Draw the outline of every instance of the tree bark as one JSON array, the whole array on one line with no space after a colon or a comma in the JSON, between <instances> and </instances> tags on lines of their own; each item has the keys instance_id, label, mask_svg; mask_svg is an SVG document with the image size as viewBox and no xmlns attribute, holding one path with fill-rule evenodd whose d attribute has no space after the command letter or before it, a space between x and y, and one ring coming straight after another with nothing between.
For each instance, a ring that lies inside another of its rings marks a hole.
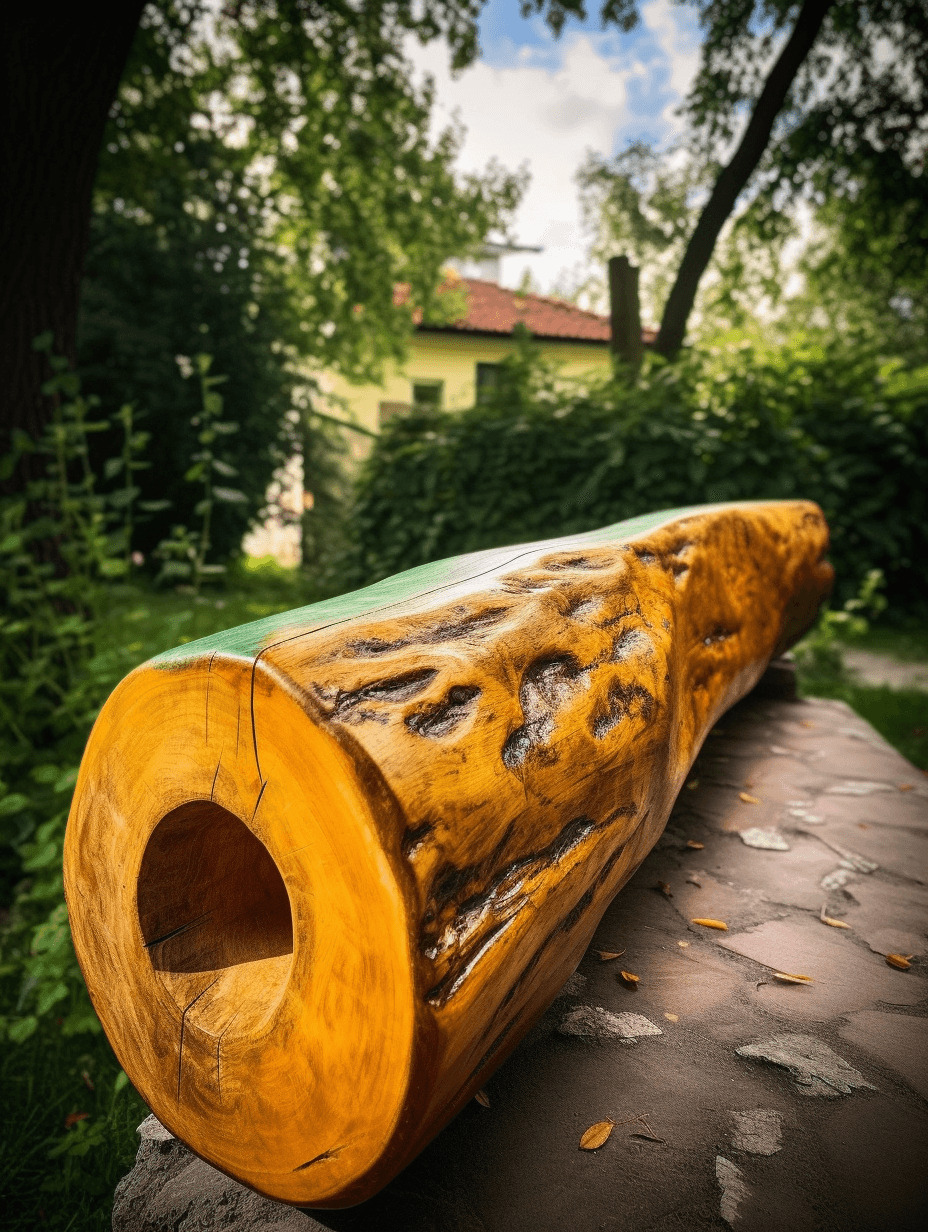
<instances>
[{"instance_id":1,"label":"tree bark","mask_svg":"<svg viewBox=\"0 0 928 1232\"><path fill-rule=\"evenodd\" d=\"M40 387L49 374L45 357L32 349L33 338L47 330L53 331L55 351L74 361L80 281L89 228L93 183L106 122L145 0L126 0L114 5L92 0L91 4L12 5L3 24L2 55L4 121L0 141L0 382L3 393L0 421L0 454L8 449L10 434L17 427L36 437L48 417L48 403Z\"/></svg>"},{"instance_id":2,"label":"tree bark","mask_svg":"<svg viewBox=\"0 0 928 1232\"><path fill-rule=\"evenodd\" d=\"M733 210L735 203L757 166L768 144L772 127L796 74L815 41L824 19L835 0L805 0L793 31L770 73L755 107L744 135L733 157L721 172L689 242L666 304L655 348L661 354L671 358L682 346L688 321L700 280L710 260L720 231Z\"/></svg>"}]
</instances>

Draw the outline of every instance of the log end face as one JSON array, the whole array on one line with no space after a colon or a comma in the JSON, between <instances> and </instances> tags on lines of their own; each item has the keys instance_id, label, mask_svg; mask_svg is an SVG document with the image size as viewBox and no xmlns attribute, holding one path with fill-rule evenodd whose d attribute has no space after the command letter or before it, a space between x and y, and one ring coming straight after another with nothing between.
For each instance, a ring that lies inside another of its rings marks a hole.
<instances>
[{"instance_id":1,"label":"log end face","mask_svg":"<svg viewBox=\"0 0 928 1232\"><path fill-rule=\"evenodd\" d=\"M320 730L283 683L245 661L216 656L175 670L137 670L112 696L95 727L82 765L66 838L65 877L74 941L91 997L121 1064L160 1121L206 1160L269 1196L304 1204L340 1206L379 1162L404 1106L416 1037L417 1009L412 984L406 899L354 765L336 740Z\"/></svg>"}]
</instances>

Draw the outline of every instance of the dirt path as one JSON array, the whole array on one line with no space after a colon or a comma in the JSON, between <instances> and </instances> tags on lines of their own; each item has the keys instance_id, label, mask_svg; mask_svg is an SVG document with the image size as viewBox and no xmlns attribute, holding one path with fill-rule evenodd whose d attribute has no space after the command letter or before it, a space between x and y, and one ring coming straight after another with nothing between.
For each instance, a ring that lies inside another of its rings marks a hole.
<instances>
[{"instance_id":1,"label":"dirt path","mask_svg":"<svg viewBox=\"0 0 928 1232\"><path fill-rule=\"evenodd\" d=\"M928 664L901 660L888 655L866 650L853 648L842 648L842 657L846 667L862 684L875 686L886 685L895 688L915 688L928 690Z\"/></svg>"}]
</instances>

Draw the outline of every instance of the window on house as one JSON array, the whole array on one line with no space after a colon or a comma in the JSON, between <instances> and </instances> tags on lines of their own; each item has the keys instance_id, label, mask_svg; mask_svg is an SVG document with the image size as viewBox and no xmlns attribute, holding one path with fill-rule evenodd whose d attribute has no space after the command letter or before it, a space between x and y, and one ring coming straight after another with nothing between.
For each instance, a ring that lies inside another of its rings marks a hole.
<instances>
[{"instance_id":1,"label":"window on house","mask_svg":"<svg viewBox=\"0 0 928 1232\"><path fill-rule=\"evenodd\" d=\"M413 383L412 390L413 405L418 408L440 409L442 404L443 386L443 381L422 381Z\"/></svg>"},{"instance_id":2,"label":"window on house","mask_svg":"<svg viewBox=\"0 0 928 1232\"><path fill-rule=\"evenodd\" d=\"M500 364L478 362L476 366L476 403L486 402L491 392L499 386Z\"/></svg>"}]
</instances>

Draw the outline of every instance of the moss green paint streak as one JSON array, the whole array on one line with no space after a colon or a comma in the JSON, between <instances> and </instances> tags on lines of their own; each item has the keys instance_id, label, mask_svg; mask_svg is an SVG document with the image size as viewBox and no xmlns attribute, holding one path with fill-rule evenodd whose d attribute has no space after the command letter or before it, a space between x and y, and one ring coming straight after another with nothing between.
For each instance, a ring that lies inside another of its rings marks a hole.
<instances>
[{"instance_id":1,"label":"moss green paint streak","mask_svg":"<svg viewBox=\"0 0 928 1232\"><path fill-rule=\"evenodd\" d=\"M286 640L378 611L384 611L418 596L430 593L516 565L521 559L562 547L576 548L608 542L627 541L676 519L708 510L728 507L703 505L660 511L626 520L597 530L525 544L490 549L428 563L389 577L370 586L300 608L247 623L168 650L151 661L152 666L169 669L214 653L254 659L261 651Z\"/></svg>"}]
</instances>

